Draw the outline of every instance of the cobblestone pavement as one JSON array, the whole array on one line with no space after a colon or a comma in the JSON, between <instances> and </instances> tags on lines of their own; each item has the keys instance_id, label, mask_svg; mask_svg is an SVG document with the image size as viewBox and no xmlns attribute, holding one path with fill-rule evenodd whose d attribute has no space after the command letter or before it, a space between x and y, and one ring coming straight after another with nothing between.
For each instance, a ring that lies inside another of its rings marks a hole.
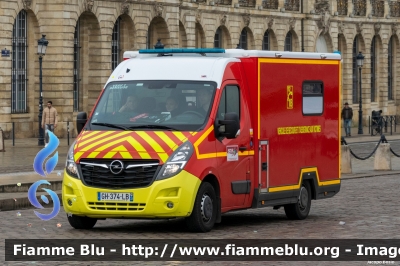
<instances>
[{"instance_id":1,"label":"cobblestone pavement","mask_svg":"<svg viewBox=\"0 0 400 266\"><path fill-rule=\"evenodd\" d=\"M69 224L63 211L55 218L49 221L41 221L34 215L33 210L20 210L21 216L17 217L17 211L5 212L0 212L0 235L2 239L10 238L23 239L128 239L275 239L347 239L385 239L400 238L400 209L398 205L398 191L400 187L400 175L391 175L375 177L343 180L341 191L334 198L317 201L313 201L310 216L304 221L291 221L286 219L283 209L275 210L271 208L241 211L229 213L223 216L222 223L217 225L211 232L203 234L195 234L185 231L182 219L168 220L111 220L99 221L93 230L85 231L72 229ZM367 261L351 262L217 262L134 262L84 262L43 263L39 262L9 263L4 262L4 241L0 241L0 264L11 265L154 265L299 265L367 265ZM57 222L62 224L61 228L56 227ZM399 265L398 261L390 265ZM345 225L339 225L342 220ZM31 227L26 226L31 222Z\"/></svg>"}]
</instances>

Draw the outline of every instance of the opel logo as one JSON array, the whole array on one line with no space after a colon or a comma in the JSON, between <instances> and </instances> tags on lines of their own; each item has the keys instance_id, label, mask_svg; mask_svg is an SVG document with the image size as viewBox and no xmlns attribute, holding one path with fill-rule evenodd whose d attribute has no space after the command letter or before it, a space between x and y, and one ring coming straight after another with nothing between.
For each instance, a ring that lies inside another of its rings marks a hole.
<instances>
[{"instance_id":1,"label":"opel logo","mask_svg":"<svg viewBox=\"0 0 400 266\"><path fill-rule=\"evenodd\" d=\"M123 171L124 167L124 166L123 162L118 160L115 160L111 162L109 166L111 172L116 175L121 173Z\"/></svg>"}]
</instances>

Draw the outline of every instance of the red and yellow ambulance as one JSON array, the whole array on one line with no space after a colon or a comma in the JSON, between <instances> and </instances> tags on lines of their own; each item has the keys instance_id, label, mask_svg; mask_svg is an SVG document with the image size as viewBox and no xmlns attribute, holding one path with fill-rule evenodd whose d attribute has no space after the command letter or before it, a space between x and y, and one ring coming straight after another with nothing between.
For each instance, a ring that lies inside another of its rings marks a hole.
<instances>
[{"instance_id":1,"label":"red and yellow ambulance","mask_svg":"<svg viewBox=\"0 0 400 266\"><path fill-rule=\"evenodd\" d=\"M340 189L340 100L341 54L261 51L248 51L240 49L152 49L124 53L124 60L115 70L105 85L91 114L79 113L77 117L77 128L80 133L68 152L62 190L63 204L71 226L78 229L92 228L98 219L113 218L165 218L186 217L187 226L194 231L207 232L221 220L222 214L233 210L266 207L283 207L288 219L303 219L308 216L312 200L333 197Z\"/></svg>"}]
</instances>

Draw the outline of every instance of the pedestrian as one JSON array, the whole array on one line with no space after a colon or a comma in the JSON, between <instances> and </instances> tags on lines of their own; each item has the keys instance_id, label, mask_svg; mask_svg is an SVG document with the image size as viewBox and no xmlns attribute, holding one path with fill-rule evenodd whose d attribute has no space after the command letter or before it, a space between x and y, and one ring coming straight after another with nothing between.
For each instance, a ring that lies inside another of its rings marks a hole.
<instances>
[{"instance_id":1,"label":"pedestrian","mask_svg":"<svg viewBox=\"0 0 400 266\"><path fill-rule=\"evenodd\" d=\"M343 109L342 108L341 117L344 121L344 125L346 136L347 137L351 136L351 124L353 115L353 111L351 107L350 108L347 102L346 102Z\"/></svg>"},{"instance_id":2,"label":"pedestrian","mask_svg":"<svg viewBox=\"0 0 400 266\"><path fill-rule=\"evenodd\" d=\"M52 106L52 101L48 101L47 104L47 108L44 108L42 116L42 120L41 125L44 130L45 128L45 146L47 146L49 139L48 131L54 132L54 130L57 126L58 118L57 110Z\"/></svg>"}]
</instances>

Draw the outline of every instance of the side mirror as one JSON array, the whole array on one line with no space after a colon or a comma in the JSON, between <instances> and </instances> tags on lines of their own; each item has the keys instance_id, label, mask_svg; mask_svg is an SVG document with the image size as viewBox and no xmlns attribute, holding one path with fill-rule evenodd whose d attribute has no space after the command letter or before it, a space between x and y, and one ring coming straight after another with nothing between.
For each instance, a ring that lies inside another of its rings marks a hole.
<instances>
[{"instance_id":1,"label":"side mirror","mask_svg":"<svg viewBox=\"0 0 400 266\"><path fill-rule=\"evenodd\" d=\"M224 117L224 120L216 120L216 123L215 128L217 137L225 137L229 139L231 139L236 138L240 128L239 118L237 114L232 112L233 113L226 113Z\"/></svg>"},{"instance_id":2,"label":"side mirror","mask_svg":"<svg viewBox=\"0 0 400 266\"><path fill-rule=\"evenodd\" d=\"M78 135L81 132L87 121L87 113L85 112L79 112L77 115L77 120L76 120Z\"/></svg>"}]
</instances>

